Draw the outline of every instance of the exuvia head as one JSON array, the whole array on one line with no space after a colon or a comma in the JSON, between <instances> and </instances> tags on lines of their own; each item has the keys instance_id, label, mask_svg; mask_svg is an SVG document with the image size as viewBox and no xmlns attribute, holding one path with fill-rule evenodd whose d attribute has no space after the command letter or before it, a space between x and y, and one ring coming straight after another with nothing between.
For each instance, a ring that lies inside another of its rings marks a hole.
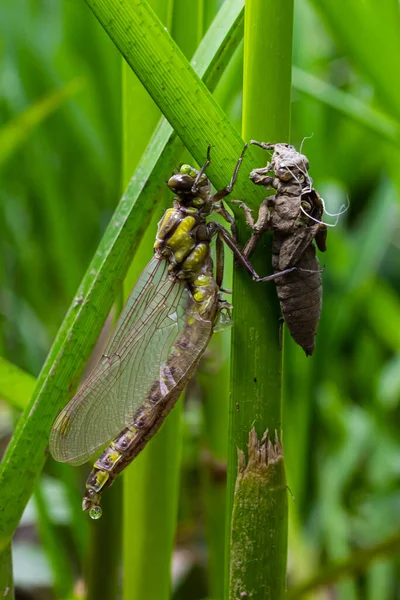
<instances>
[{"instance_id":1,"label":"exuvia head","mask_svg":"<svg viewBox=\"0 0 400 600\"><path fill-rule=\"evenodd\" d=\"M272 166L276 177L283 181L287 181L294 179L300 183L309 179L308 172L309 166L309 162L306 156L296 151L294 146L284 143L274 144L274 153L272 159Z\"/></svg>"},{"instance_id":2,"label":"exuvia head","mask_svg":"<svg viewBox=\"0 0 400 600\"><path fill-rule=\"evenodd\" d=\"M258 146L266 150L273 151L272 161L267 166L274 172L274 176L283 181L287 181L294 180L301 184L306 183L309 187L312 183L308 174L309 162L306 156L296 151L295 147L286 143L271 143L259 142L251 139L250 143Z\"/></svg>"},{"instance_id":3,"label":"exuvia head","mask_svg":"<svg viewBox=\"0 0 400 600\"><path fill-rule=\"evenodd\" d=\"M211 190L211 185L209 180L205 174L200 172L196 169L188 164L183 164L180 169L179 172L171 176L167 183L168 187L175 193L182 204L202 207L210 196Z\"/></svg>"}]
</instances>

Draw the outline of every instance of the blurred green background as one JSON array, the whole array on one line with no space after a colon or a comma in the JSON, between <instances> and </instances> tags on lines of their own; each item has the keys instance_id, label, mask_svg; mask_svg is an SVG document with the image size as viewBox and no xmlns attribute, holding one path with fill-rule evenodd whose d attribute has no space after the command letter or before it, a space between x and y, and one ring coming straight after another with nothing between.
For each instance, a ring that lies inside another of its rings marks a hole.
<instances>
[{"instance_id":1,"label":"blurred green background","mask_svg":"<svg viewBox=\"0 0 400 600\"><path fill-rule=\"evenodd\" d=\"M350 208L328 235L328 252L320 258L324 270L324 302L315 355L307 359L285 334L284 438L289 484L293 499L290 505L289 583L294 585L322 570L325 566L400 533L400 299L399 190L400 90L400 19L398 3L386 0L379 4L350 2L345 7L333 0L314 3L300 0L296 3L293 63L292 142L309 157L311 177L331 213L349 200ZM0 221L1 225L0 302L0 355L36 376L122 192L121 57L83 1L13 0L0 5L1 55L0 80ZM207 419L207 375L225 368L218 356L212 348L203 363L201 376L188 389L185 415L180 507L173 577L175 599L207 598L205 529L198 460L205 450L202 422ZM35 503L29 505L15 539L14 564L16 586L31 598L51 598L54 581L51 554L56 551L43 527L36 528L41 498L50 499L50 518L64 539L65 558L78 585L89 526L83 519L79 540L70 525L75 501L79 504L80 486L69 469L48 465ZM371 562L362 573L312 592L307 598L393 600L400 597L399 558L394 554ZM239 48L217 89L215 96L240 131L242 52ZM8 403L0 400L0 445L4 450L16 417ZM74 483L76 495L66 497L57 481L63 475ZM203 18L207 24L219 3L205 3ZM222 439L227 416L219 424ZM267 65L260 78L269 76Z\"/></svg>"}]
</instances>

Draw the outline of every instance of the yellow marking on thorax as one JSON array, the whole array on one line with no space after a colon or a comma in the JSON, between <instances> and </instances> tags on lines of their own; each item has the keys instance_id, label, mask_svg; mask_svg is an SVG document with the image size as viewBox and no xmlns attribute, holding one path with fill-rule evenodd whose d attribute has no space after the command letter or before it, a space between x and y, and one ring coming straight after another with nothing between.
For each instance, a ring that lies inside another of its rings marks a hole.
<instances>
[{"instance_id":1,"label":"yellow marking on thorax","mask_svg":"<svg viewBox=\"0 0 400 600\"><path fill-rule=\"evenodd\" d=\"M165 211L165 212L158 224L158 231L162 230L171 218L176 212L175 208L170 208Z\"/></svg>"},{"instance_id":2,"label":"yellow marking on thorax","mask_svg":"<svg viewBox=\"0 0 400 600\"><path fill-rule=\"evenodd\" d=\"M156 237L156 241L154 245L154 249L157 250L161 249L164 244L167 237L174 228L181 220L181 213L174 208L169 208L171 209L167 209L162 218L158 224L158 228Z\"/></svg>"},{"instance_id":3,"label":"yellow marking on thorax","mask_svg":"<svg viewBox=\"0 0 400 600\"><path fill-rule=\"evenodd\" d=\"M196 223L196 218L189 216L183 219L178 226L172 235L168 240L168 246L173 250L179 248L182 243L182 238L186 237L187 234L192 230Z\"/></svg>"},{"instance_id":4,"label":"yellow marking on thorax","mask_svg":"<svg viewBox=\"0 0 400 600\"><path fill-rule=\"evenodd\" d=\"M181 263L188 256L195 246L195 241L190 233L196 224L196 219L193 217L185 217L180 223L170 238L166 239L165 244L172 252L176 263Z\"/></svg>"},{"instance_id":5,"label":"yellow marking on thorax","mask_svg":"<svg viewBox=\"0 0 400 600\"><path fill-rule=\"evenodd\" d=\"M196 271L202 267L209 254L209 245L205 243L199 243L189 255L186 259L182 265L182 270L187 271Z\"/></svg>"},{"instance_id":6,"label":"yellow marking on thorax","mask_svg":"<svg viewBox=\"0 0 400 600\"><path fill-rule=\"evenodd\" d=\"M193 280L193 285L196 286L202 287L210 285L211 279L210 275L200 274L194 279Z\"/></svg>"}]
</instances>

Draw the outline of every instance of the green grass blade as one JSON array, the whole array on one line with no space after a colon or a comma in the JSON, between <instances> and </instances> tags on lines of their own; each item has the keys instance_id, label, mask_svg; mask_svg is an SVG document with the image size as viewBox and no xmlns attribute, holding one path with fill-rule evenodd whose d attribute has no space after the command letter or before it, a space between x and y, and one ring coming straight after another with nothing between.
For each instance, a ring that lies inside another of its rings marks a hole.
<instances>
[{"instance_id":1,"label":"green grass blade","mask_svg":"<svg viewBox=\"0 0 400 600\"><path fill-rule=\"evenodd\" d=\"M191 0L190 7L190 17L188 20L188 3L184 0L174 0L173 5L173 14L171 30L171 35L185 56L190 60L198 44L204 33L204 24L203 20L204 6L204 0Z\"/></svg>"},{"instance_id":2,"label":"green grass blade","mask_svg":"<svg viewBox=\"0 0 400 600\"><path fill-rule=\"evenodd\" d=\"M320 587L331 585L345 577L358 575L366 571L372 562L378 559L398 555L400 548L400 534L397 533L385 540L367 548L361 548L356 552L345 559L332 564L327 565L314 577L292 588L289 588L286 596L286 600L296 600L305 596L307 593Z\"/></svg>"},{"instance_id":3,"label":"green grass blade","mask_svg":"<svg viewBox=\"0 0 400 600\"><path fill-rule=\"evenodd\" d=\"M202 361L198 376L202 391L203 401L203 435L204 445L202 454L205 458L202 462L202 487L204 502L204 512L208 557L208 575L210 594L211 598L223 598L224 585L226 498L226 466L228 443L228 423L230 379L229 358L231 331L225 331L219 333L212 338L207 350L207 356ZM225 264L224 285L229 289L231 282L226 276L226 266Z\"/></svg>"},{"instance_id":4,"label":"green grass blade","mask_svg":"<svg viewBox=\"0 0 400 600\"><path fill-rule=\"evenodd\" d=\"M9 598L12 600L14 600L13 571L12 573L12 557L11 544L8 544L0 554L0 598Z\"/></svg>"},{"instance_id":5,"label":"green grass blade","mask_svg":"<svg viewBox=\"0 0 400 600\"><path fill-rule=\"evenodd\" d=\"M272 444L268 443L264 460L258 464L249 454L248 465L244 470L245 459L243 454L241 471L237 475L237 449L244 453L250 438L253 454L259 441L267 429L280 440L282 425L282 354L279 344L279 308L274 284L254 284L237 268L234 272L234 324L232 335L231 423L228 470L228 502L232 509L232 524L228 529L227 546L231 553L225 597L231 600L241 595L274 600L283 598L286 576L287 534L287 496L283 458L277 443L275 460ZM263 0L253 0L246 4L244 67L243 136L269 142L289 141L291 84L293 1L287 0L279 3ZM261 243L255 253L253 262L260 271L271 261L270 244ZM259 163L266 164L268 156L259 153ZM264 27L265 23L273 23L266 36ZM244 242L245 232L239 229L240 240ZM268 77L265 77L265 65L268 65ZM269 538L268 544L265 537L267 531Z\"/></svg>"},{"instance_id":6,"label":"green grass blade","mask_svg":"<svg viewBox=\"0 0 400 600\"><path fill-rule=\"evenodd\" d=\"M334 36L350 61L373 83L377 96L387 108L396 118L400 118L400 86L397 80L393 80L393 73L400 73L400 17L398 4L392 0L384 0L379 4L379 8L371 2L361 3L356 0L347 0L344 15L343 6L334 0L322 0L322 2L315 3L330 27ZM367 43L368 40L373 40L373 43ZM376 25L379 18L379 26Z\"/></svg>"},{"instance_id":7,"label":"green grass blade","mask_svg":"<svg viewBox=\"0 0 400 600\"><path fill-rule=\"evenodd\" d=\"M63 88L50 93L37 102L0 129L0 167L11 157L26 140L33 130L74 95L83 88L83 83L82 79L78 78L72 81Z\"/></svg>"},{"instance_id":8,"label":"green grass blade","mask_svg":"<svg viewBox=\"0 0 400 600\"><path fill-rule=\"evenodd\" d=\"M86 0L88 4L127 61L199 164L204 164L208 145L213 144L212 160L207 172L214 185L219 188L224 187L229 180L243 147L243 142L205 86L196 76L192 68L165 30L146 2L138 0L130 4L125 0L121 0L116 7L114 0ZM254 153L250 150L245 157L235 190L235 196L246 198L249 205L257 205L262 197L262 193L253 186L248 185L247 174L254 163ZM230 5L235 8L233 1Z\"/></svg>"},{"instance_id":9,"label":"green grass blade","mask_svg":"<svg viewBox=\"0 0 400 600\"><path fill-rule=\"evenodd\" d=\"M382 112L374 108L350 93L345 92L313 75L293 66L293 87L298 90L322 102L338 111L392 142L398 143L400 136L400 127L399 122Z\"/></svg>"},{"instance_id":10,"label":"green grass blade","mask_svg":"<svg viewBox=\"0 0 400 600\"><path fill-rule=\"evenodd\" d=\"M181 453L181 424L182 402L179 402L170 415L155 438L151 440L146 451L139 456L133 467L133 476L128 488L124 490L126 507L125 516L130 505L131 513L130 518L124 520L125 533L124 538L124 598L145 598L157 600L169 599L171 591L171 559L176 527L179 473ZM137 484L134 490L132 483ZM132 491L135 495L132 499Z\"/></svg>"},{"instance_id":11,"label":"green grass blade","mask_svg":"<svg viewBox=\"0 0 400 600\"><path fill-rule=\"evenodd\" d=\"M6 509L0 512L0 551L9 541L38 478L46 458L45 451L51 425L56 415L76 387L85 362L100 332L103 323L109 311L120 282L125 275L136 249L135 240L140 239L150 219L152 209L175 163L178 150L182 143L171 133L171 129L165 122L157 130L109 225L62 325L40 375L32 400L20 420L0 467L0 484L2 491L2 504ZM223 61L221 48L227 51L231 48L229 40L224 42L227 30L240 30L242 6L239 2L232 2L227 13L233 18L223 25L208 42L218 56L213 62L215 68L220 68ZM197 66L201 75L208 76L207 65L197 57ZM232 142L241 145L240 140L224 119ZM185 106L195 120L198 110L190 103ZM225 177L218 171L220 181L229 179L231 171L229 167ZM195 86L200 86L195 75L190 71ZM169 37L162 27L162 35ZM204 56L210 56L206 50ZM233 36L235 44L238 39Z\"/></svg>"},{"instance_id":12,"label":"green grass blade","mask_svg":"<svg viewBox=\"0 0 400 600\"><path fill-rule=\"evenodd\" d=\"M38 528L42 544L46 553L53 577L54 590L61 599L67 597L72 591L74 583L74 575L65 546L60 544L56 529L51 519L47 502L41 482L36 488L34 496L38 519Z\"/></svg>"},{"instance_id":13,"label":"green grass blade","mask_svg":"<svg viewBox=\"0 0 400 600\"><path fill-rule=\"evenodd\" d=\"M122 537L122 478L116 480L110 492L104 495L102 502L104 515L100 520L89 523L90 536L89 551L85 566L85 570L87 587L86 600L114 600L120 598L120 584L121 578L120 574Z\"/></svg>"},{"instance_id":14,"label":"green grass blade","mask_svg":"<svg viewBox=\"0 0 400 600\"><path fill-rule=\"evenodd\" d=\"M123 147L122 158L122 178L124 186L128 183L154 131L156 124L161 116L159 109L130 67L122 58L122 143ZM173 4L173 0L152 0L151 6L165 26L170 30Z\"/></svg>"},{"instance_id":15,"label":"green grass blade","mask_svg":"<svg viewBox=\"0 0 400 600\"><path fill-rule=\"evenodd\" d=\"M0 358L0 396L12 406L17 409L23 410L27 406L35 388L36 382L35 378L18 367L1 357Z\"/></svg>"}]
</instances>

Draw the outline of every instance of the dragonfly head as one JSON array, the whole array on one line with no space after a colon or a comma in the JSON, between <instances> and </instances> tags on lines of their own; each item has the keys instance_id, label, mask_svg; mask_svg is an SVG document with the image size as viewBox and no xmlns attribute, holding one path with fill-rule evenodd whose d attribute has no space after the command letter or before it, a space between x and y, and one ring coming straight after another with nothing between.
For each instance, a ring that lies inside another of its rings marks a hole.
<instances>
[{"instance_id":1,"label":"dragonfly head","mask_svg":"<svg viewBox=\"0 0 400 600\"><path fill-rule=\"evenodd\" d=\"M201 207L207 204L207 199L210 198L211 186L210 181L204 173L198 179L199 171L193 167L187 164L183 164L178 173L174 174L167 182L168 187L176 194L179 200L183 205L188 206Z\"/></svg>"}]
</instances>

